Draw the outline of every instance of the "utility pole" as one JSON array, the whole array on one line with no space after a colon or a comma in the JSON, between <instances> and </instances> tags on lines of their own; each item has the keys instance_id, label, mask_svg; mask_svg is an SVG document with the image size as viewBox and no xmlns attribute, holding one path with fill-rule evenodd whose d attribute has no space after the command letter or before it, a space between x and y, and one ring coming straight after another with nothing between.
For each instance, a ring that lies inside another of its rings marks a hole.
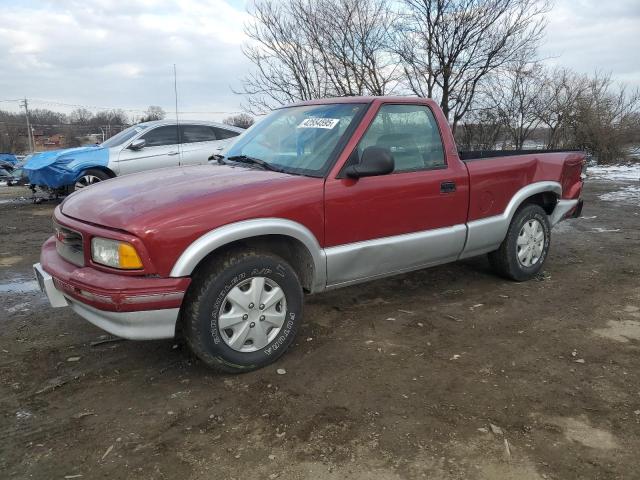
<instances>
[{"instance_id":1,"label":"utility pole","mask_svg":"<svg viewBox=\"0 0 640 480\"><path fill-rule=\"evenodd\" d=\"M30 151L33 153L35 150L35 146L31 129L29 117L28 104L27 98L25 97L23 101L20 104L21 107L22 105L25 109L27 128L29 147Z\"/></svg>"}]
</instances>

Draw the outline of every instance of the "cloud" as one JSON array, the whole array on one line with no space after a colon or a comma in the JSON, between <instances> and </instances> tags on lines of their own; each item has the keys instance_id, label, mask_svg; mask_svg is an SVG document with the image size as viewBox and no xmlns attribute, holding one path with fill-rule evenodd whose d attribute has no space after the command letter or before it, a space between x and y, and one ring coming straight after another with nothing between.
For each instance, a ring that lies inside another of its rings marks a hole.
<instances>
[{"instance_id":1,"label":"cloud","mask_svg":"<svg viewBox=\"0 0 640 480\"><path fill-rule=\"evenodd\" d=\"M34 99L32 103L37 108L39 98L66 103L143 109L153 103L172 111L173 102L173 63L177 65L181 111L237 111L241 100L230 90L250 68L242 54L243 28L248 16L241 6L235 7L221 0L196 1L192 0L159 1L153 0L132 0L125 2L74 1L17 3L2 7L3 22L0 26L0 63L4 67L0 81L0 98L14 98L25 96ZM208 115L191 115L203 118L212 118Z\"/></svg>"},{"instance_id":2,"label":"cloud","mask_svg":"<svg viewBox=\"0 0 640 480\"><path fill-rule=\"evenodd\" d=\"M636 0L618 0L604 4L601 0L558 0L548 17L547 38L541 52L544 57L550 57L548 63L572 69L582 73L592 74L596 71L612 74L614 79L624 82L636 87L640 87L640 56L637 52L637 47L640 43L640 3Z\"/></svg>"},{"instance_id":3,"label":"cloud","mask_svg":"<svg viewBox=\"0 0 640 480\"><path fill-rule=\"evenodd\" d=\"M245 10L245 0L130 0L126 1L68 0L3 0L0 28L0 100L27 96L34 107L62 108L40 100L145 110L148 105L160 105L168 111L173 111L173 64L177 64L180 105L182 111L231 112L240 110L242 99L231 91L252 68L240 50L244 41L243 26L250 19ZM550 14L546 42L540 53L552 64L569 67L582 73L612 72L616 79L640 86L640 55L635 51L640 43L640 3L636 0L617 0L603 5L601 0L558 0ZM193 114L184 117L222 119L226 114ZM11 103L0 103L0 108L7 108Z\"/></svg>"}]
</instances>

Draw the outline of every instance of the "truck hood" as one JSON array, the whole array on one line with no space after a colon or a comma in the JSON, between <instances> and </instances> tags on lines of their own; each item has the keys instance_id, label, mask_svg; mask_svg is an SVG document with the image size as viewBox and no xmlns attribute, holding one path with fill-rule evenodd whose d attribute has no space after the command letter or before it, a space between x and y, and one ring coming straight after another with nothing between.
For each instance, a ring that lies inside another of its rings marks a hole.
<instances>
[{"instance_id":1,"label":"truck hood","mask_svg":"<svg viewBox=\"0 0 640 480\"><path fill-rule=\"evenodd\" d=\"M249 168L213 165L164 168L116 178L104 181L70 195L61 206L61 211L65 215L81 221L124 231L143 237L149 237L165 228L181 228L187 230L209 230L218 225L260 215L258 206L273 202L280 195L291 195L307 185L320 185L320 192L323 179L311 178Z\"/></svg>"}]
</instances>

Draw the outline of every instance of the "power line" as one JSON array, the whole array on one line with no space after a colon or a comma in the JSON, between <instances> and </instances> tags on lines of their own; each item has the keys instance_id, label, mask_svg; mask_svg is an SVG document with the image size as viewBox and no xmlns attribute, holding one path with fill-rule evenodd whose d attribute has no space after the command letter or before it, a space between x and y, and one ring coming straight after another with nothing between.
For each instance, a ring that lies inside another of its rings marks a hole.
<instances>
[{"instance_id":1,"label":"power line","mask_svg":"<svg viewBox=\"0 0 640 480\"><path fill-rule=\"evenodd\" d=\"M111 107L91 105L68 103L48 100L35 98L30 98L29 100L32 104L71 107L80 108L84 108L90 110L119 110L131 113L146 113L147 109L141 109L117 107ZM182 114L235 114L244 113L241 111L205 111L201 110L199 111L178 111ZM5 102L9 103L14 102L20 102L24 99L0 99L0 102Z\"/></svg>"}]
</instances>

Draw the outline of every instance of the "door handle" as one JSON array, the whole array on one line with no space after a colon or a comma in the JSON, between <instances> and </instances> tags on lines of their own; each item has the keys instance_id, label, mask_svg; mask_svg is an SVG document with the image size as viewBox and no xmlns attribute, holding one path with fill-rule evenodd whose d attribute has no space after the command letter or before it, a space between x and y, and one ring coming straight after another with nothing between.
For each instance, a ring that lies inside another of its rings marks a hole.
<instances>
[{"instance_id":1,"label":"door handle","mask_svg":"<svg viewBox=\"0 0 640 480\"><path fill-rule=\"evenodd\" d=\"M169 153L166 155L172 156L177 155L180 153L176 151L171 151L173 152L167 152Z\"/></svg>"},{"instance_id":2,"label":"door handle","mask_svg":"<svg viewBox=\"0 0 640 480\"><path fill-rule=\"evenodd\" d=\"M440 189L441 193L452 193L456 191L456 186L455 182L451 181L446 181L441 183Z\"/></svg>"}]
</instances>

